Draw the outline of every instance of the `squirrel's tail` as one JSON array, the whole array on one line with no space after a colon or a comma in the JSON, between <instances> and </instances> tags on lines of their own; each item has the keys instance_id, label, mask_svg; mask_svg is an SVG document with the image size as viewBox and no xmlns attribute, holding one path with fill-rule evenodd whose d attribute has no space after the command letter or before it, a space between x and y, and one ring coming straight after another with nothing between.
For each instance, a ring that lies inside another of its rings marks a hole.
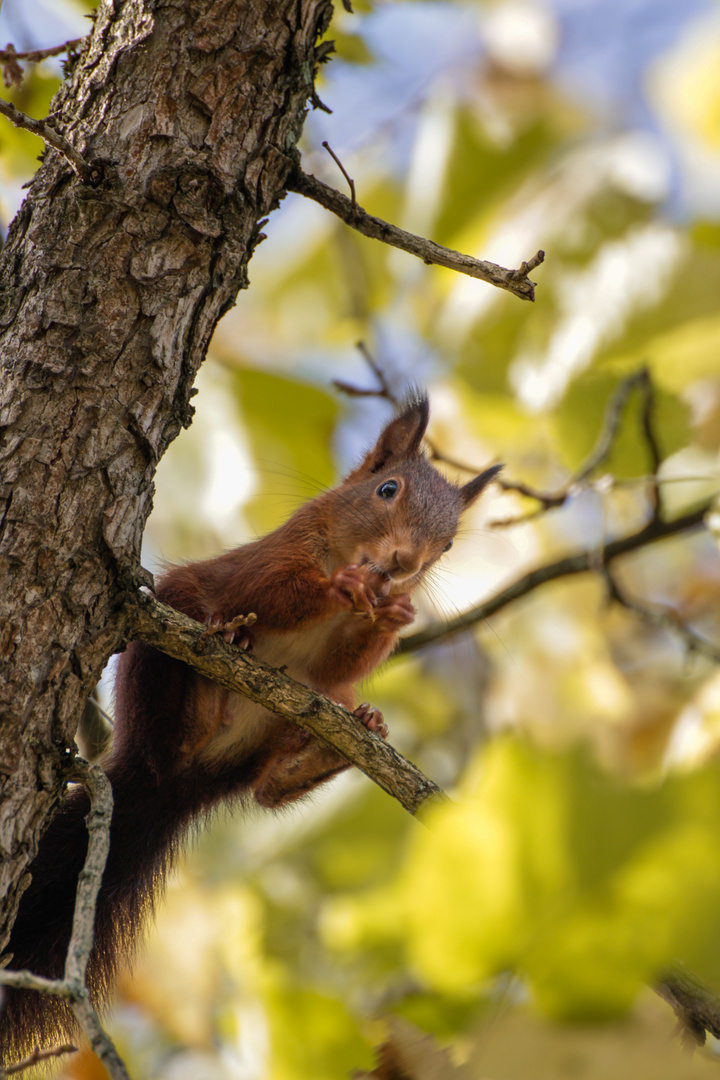
<instances>
[{"instance_id":1,"label":"squirrel's tail","mask_svg":"<svg viewBox=\"0 0 720 1080\"><path fill-rule=\"evenodd\" d=\"M262 762L251 757L205 767L196 761L185 767L172 750L173 721L177 729L184 691L185 666L136 641L122 656L116 688L116 742L105 769L112 786L114 802L108 858L96 907L94 946L88 969L88 987L94 1004L104 1003L120 966L131 953L146 916L150 914L168 870L191 824L221 801L241 794L258 775ZM7 966L51 978L62 978L71 931L78 879L87 851L88 835L85 821L90 801L82 787L72 789L41 840L37 855L31 867L32 882L23 895L7 949L13 955ZM69 1004L58 998L6 987L0 989L0 1064L15 1061L35 1047L63 1040L76 1029Z\"/></svg>"},{"instance_id":2,"label":"squirrel's tail","mask_svg":"<svg viewBox=\"0 0 720 1080\"><path fill-rule=\"evenodd\" d=\"M178 821L177 809L168 804L168 795L146 771L110 764L108 768L114 799L110 852L97 901L94 946L88 970L88 983L94 1002L103 1002L120 961L131 948L170 861L179 835L184 831L185 821ZM89 810L89 799L83 788L72 789L40 842L38 853L31 867L32 882L23 895L7 949L12 958L7 966L14 970L25 969L54 980L63 976L73 917L78 879L86 857L88 837L85 819ZM65 1040L76 1025L68 1002L32 991L3 988L0 1009L0 1063L15 1061L36 1046Z\"/></svg>"},{"instance_id":3,"label":"squirrel's tail","mask_svg":"<svg viewBox=\"0 0 720 1080\"><path fill-rule=\"evenodd\" d=\"M157 777L137 761L110 762L106 769L112 785L114 800L110 850L96 909L94 946L88 969L88 985L94 1005L103 1004L123 962L130 956L146 917L151 913L167 871L194 817L246 786L246 777L228 773L211 777L190 769L185 775L159 784ZM31 869L32 881L23 896L7 949L13 956L7 967L14 970L25 969L49 978L62 978L71 931L77 885L87 851L86 819L90 801L82 788L72 789L43 837ZM47 1046L65 1040L77 1030L69 1004L57 997L6 987L0 989L0 1064L15 1062L38 1046Z\"/></svg>"}]
</instances>

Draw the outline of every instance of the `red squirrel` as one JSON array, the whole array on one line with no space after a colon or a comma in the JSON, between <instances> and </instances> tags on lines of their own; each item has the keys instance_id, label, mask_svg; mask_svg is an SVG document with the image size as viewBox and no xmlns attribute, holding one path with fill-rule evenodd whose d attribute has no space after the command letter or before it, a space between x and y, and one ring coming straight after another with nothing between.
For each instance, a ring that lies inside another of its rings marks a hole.
<instances>
[{"instance_id":1,"label":"red squirrel","mask_svg":"<svg viewBox=\"0 0 720 1080\"><path fill-rule=\"evenodd\" d=\"M159 580L155 594L161 600L232 639L231 621L241 614L257 613L256 623L240 632L239 647L251 647L257 656L347 707L372 731L384 738L388 732L381 713L365 704L356 709L355 684L367 676L392 652L400 629L414 620L411 596L431 566L452 546L461 515L500 470L495 465L460 488L442 476L420 450L429 415L428 397L417 394L405 402L359 465L335 488L308 502L272 534L212 559L171 567ZM192 823L226 799L253 798L263 807L278 808L291 803L350 766L342 756L327 744L247 699L220 687L181 663L138 641L131 643L117 664L114 745L104 765L115 795L110 852L97 905L95 943L88 974L92 998L103 1001L122 959L129 953ZM86 853L88 798L80 788L72 790L42 839L8 948L11 967L59 978L64 968L78 876ZM63 1038L74 1024L65 1002L28 991L7 990L0 1019L0 1062L43 1042Z\"/></svg>"}]
</instances>

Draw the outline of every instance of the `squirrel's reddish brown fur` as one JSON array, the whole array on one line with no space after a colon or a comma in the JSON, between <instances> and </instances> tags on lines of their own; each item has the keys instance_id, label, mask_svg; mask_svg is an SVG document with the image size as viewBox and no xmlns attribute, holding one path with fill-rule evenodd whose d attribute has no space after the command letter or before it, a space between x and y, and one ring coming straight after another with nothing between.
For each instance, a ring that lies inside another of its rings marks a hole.
<instances>
[{"instance_id":1,"label":"squirrel's reddish brown fur","mask_svg":"<svg viewBox=\"0 0 720 1080\"><path fill-rule=\"evenodd\" d=\"M260 657L353 710L356 682L370 674L393 650L399 630L414 618L410 596L428 569L453 542L461 514L499 470L494 466L461 488L449 483L430 463L419 449L428 420L428 398L418 395L404 405L357 468L339 486L308 503L272 534L211 560L173 567L158 581L157 598L232 638L228 625L238 614L257 613L256 624L235 634ZM115 794L110 853L97 906L95 943L88 976L93 997L102 1002L123 958L127 956L192 823L224 800L254 797L261 806L275 808L294 801L348 766L333 748L241 696L234 695L145 644L134 641L120 659L117 678L114 744L105 766ZM25 968L49 977L61 977L68 943L77 881L86 851L87 795L80 789L71 791L43 838L9 945L12 969ZM64 1002L27 991L6 990L0 1024L0 1061L9 1061L35 1045L61 1039L72 1026L72 1016ZM380 713L366 705L356 710L359 721L383 737L388 733Z\"/></svg>"}]
</instances>

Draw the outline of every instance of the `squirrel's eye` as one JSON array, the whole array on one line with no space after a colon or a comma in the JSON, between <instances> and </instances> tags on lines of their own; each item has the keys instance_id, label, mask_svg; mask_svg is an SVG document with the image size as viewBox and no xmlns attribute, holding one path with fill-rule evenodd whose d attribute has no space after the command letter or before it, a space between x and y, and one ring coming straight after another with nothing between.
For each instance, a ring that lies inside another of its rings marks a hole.
<instances>
[{"instance_id":1,"label":"squirrel's eye","mask_svg":"<svg viewBox=\"0 0 720 1080\"><path fill-rule=\"evenodd\" d=\"M395 496L399 488L398 482L394 480L388 480L381 484L375 493L382 499L389 500Z\"/></svg>"},{"instance_id":2,"label":"squirrel's eye","mask_svg":"<svg viewBox=\"0 0 720 1080\"><path fill-rule=\"evenodd\" d=\"M443 553L447 552L452 548L453 544L453 539L450 539L443 549Z\"/></svg>"}]
</instances>

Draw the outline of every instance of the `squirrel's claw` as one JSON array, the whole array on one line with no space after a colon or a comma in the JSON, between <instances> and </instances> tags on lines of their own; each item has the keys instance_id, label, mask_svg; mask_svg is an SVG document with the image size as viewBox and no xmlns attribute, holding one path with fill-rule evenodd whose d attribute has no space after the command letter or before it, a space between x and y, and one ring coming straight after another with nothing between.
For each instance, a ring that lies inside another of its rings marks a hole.
<instances>
[{"instance_id":1,"label":"squirrel's claw","mask_svg":"<svg viewBox=\"0 0 720 1080\"><path fill-rule=\"evenodd\" d=\"M206 628L198 642L198 646L202 647L209 638L217 634L221 634L224 641L231 644L235 642L235 635L241 629L253 625L258 617L253 613L246 615L239 615L227 622L220 614L209 614L205 621ZM250 634L244 633L235 644L242 650L247 650L251 644Z\"/></svg>"},{"instance_id":2,"label":"squirrel's claw","mask_svg":"<svg viewBox=\"0 0 720 1080\"><path fill-rule=\"evenodd\" d=\"M396 630L413 622L415 617L415 610L408 594L403 593L392 596L378 598L375 607L375 621L377 626L391 630Z\"/></svg>"},{"instance_id":3,"label":"squirrel's claw","mask_svg":"<svg viewBox=\"0 0 720 1080\"><path fill-rule=\"evenodd\" d=\"M330 593L343 607L354 609L357 614L373 619L376 600L376 594L369 583L370 573L367 567L354 565L337 568L332 574L330 580Z\"/></svg>"},{"instance_id":4,"label":"squirrel's claw","mask_svg":"<svg viewBox=\"0 0 720 1080\"><path fill-rule=\"evenodd\" d=\"M388 728L384 721L383 713L377 708L372 706L367 702L360 705L353 713L367 729L385 740L388 734Z\"/></svg>"}]
</instances>

